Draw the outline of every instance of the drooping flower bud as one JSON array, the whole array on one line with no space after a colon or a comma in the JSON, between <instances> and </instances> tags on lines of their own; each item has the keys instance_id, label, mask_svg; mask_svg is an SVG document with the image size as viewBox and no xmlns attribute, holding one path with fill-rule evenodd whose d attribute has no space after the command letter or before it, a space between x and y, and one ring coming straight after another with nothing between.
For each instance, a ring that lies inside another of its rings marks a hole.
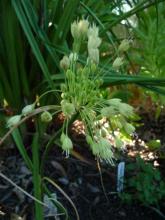
<instances>
[{"instance_id":1,"label":"drooping flower bud","mask_svg":"<svg viewBox=\"0 0 165 220\"><path fill-rule=\"evenodd\" d=\"M65 70L67 70L68 69L70 64L70 60L69 60L68 56L64 55L66 56L63 56L62 60L60 62L60 67Z\"/></svg>"},{"instance_id":2,"label":"drooping flower bud","mask_svg":"<svg viewBox=\"0 0 165 220\"><path fill-rule=\"evenodd\" d=\"M14 115L16 116L12 116L12 117L8 119L7 124L8 129L9 128L14 126L18 124L21 119L21 115Z\"/></svg>"},{"instance_id":3,"label":"drooping flower bud","mask_svg":"<svg viewBox=\"0 0 165 220\"><path fill-rule=\"evenodd\" d=\"M44 111L41 115L41 121L47 123L51 121L52 121L52 116L50 112L46 111Z\"/></svg>"},{"instance_id":4,"label":"drooping flower bud","mask_svg":"<svg viewBox=\"0 0 165 220\"><path fill-rule=\"evenodd\" d=\"M63 151L65 151L66 155L66 157L68 157L70 152L73 148L73 144L71 140L68 136L63 133L62 132L60 139L62 144L61 148L62 146Z\"/></svg>"},{"instance_id":5,"label":"drooping flower bud","mask_svg":"<svg viewBox=\"0 0 165 220\"><path fill-rule=\"evenodd\" d=\"M99 154L100 158L101 159L111 164L113 164L113 161L114 155L112 151L112 147L109 141L105 138L100 138L98 145L100 146L100 150Z\"/></svg>"},{"instance_id":6,"label":"drooping flower bud","mask_svg":"<svg viewBox=\"0 0 165 220\"><path fill-rule=\"evenodd\" d=\"M99 137L97 142L92 140L93 139L89 139L90 146L93 154L99 159L109 163L112 164L113 164L113 160L114 156L112 150L110 142L105 138L101 137Z\"/></svg>"},{"instance_id":7,"label":"drooping flower bud","mask_svg":"<svg viewBox=\"0 0 165 220\"><path fill-rule=\"evenodd\" d=\"M33 111L35 107L35 103L28 105L23 108L22 111L22 115L23 115L25 116L29 114Z\"/></svg>"},{"instance_id":8,"label":"drooping flower bud","mask_svg":"<svg viewBox=\"0 0 165 220\"><path fill-rule=\"evenodd\" d=\"M121 57L117 57L114 61L112 65L114 69L119 69L120 66L123 65L123 58Z\"/></svg>"},{"instance_id":9,"label":"drooping flower bud","mask_svg":"<svg viewBox=\"0 0 165 220\"><path fill-rule=\"evenodd\" d=\"M130 45L129 40L125 39L124 39L119 46L118 49L120 52L125 52L129 49Z\"/></svg>"}]
</instances>

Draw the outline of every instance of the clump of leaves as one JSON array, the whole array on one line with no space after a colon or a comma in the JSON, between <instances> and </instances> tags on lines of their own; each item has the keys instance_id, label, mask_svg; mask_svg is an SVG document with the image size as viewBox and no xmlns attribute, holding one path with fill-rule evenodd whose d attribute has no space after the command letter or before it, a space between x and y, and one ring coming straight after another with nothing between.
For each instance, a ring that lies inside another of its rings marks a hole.
<instances>
[{"instance_id":1,"label":"clump of leaves","mask_svg":"<svg viewBox=\"0 0 165 220\"><path fill-rule=\"evenodd\" d=\"M128 172L133 174L133 176L131 176L126 180L125 185L125 191L120 194L121 199L125 202L129 203L139 201L144 205L148 206L153 205L158 205L165 195L165 182L163 181L159 170L154 168L152 164L148 163L147 163L142 159L138 156L136 163L127 165L127 167L126 168Z\"/></svg>"}]
</instances>

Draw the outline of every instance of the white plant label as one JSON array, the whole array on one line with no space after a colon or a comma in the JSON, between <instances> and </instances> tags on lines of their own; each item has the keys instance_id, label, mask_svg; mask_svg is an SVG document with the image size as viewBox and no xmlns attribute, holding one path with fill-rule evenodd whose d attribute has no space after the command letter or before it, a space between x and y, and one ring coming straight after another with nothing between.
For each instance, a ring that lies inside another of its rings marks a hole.
<instances>
[{"instance_id":1,"label":"white plant label","mask_svg":"<svg viewBox=\"0 0 165 220\"><path fill-rule=\"evenodd\" d=\"M121 162L118 164L117 177L117 192L119 192L123 191L124 178L125 166L125 162Z\"/></svg>"}]
</instances>

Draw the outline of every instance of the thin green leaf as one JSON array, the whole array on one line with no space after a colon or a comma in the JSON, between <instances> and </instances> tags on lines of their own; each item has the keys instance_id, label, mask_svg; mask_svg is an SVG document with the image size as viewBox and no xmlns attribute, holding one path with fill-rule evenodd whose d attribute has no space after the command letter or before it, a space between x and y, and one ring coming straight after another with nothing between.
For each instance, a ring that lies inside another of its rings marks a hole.
<instances>
[{"instance_id":1,"label":"thin green leaf","mask_svg":"<svg viewBox=\"0 0 165 220\"><path fill-rule=\"evenodd\" d=\"M32 162L28 155L24 145L23 142L22 138L18 129L19 128L15 128L12 133L12 136L15 142L18 149L24 160L29 169L32 170L33 167Z\"/></svg>"},{"instance_id":2,"label":"thin green leaf","mask_svg":"<svg viewBox=\"0 0 165 220\"><path fill-rule=\"evenodd\" d=\"M23 10L20 3L21 3L20 1L16 0L12 0L12 4L14 8L18 18L20 22L26 36L28 40L30 45L31 45L33 52L41 68L46 80L47 80L51 88L54 88L54 85L51 79L49 71L47 66L41 53L38 45L35 39L30 27Z\"/></svg>"},{"instance_id":3,"label":"thin green leaf","mask_svg":"<svg viewBox=\"0 0 165 220\"><path fill-rule=\"evenodd\" d=\"M33 165L33 176L34 192L34 196L36 199L41 201L42 199L42 193L41 180L40 171L39 165L40 167L39 150L39 136L36 132L33 138L32 147ZM39 203L35 201L35 216L36 220L42 220L44 219L43 212L43 206Z\"/></svg>"}]
</instances>

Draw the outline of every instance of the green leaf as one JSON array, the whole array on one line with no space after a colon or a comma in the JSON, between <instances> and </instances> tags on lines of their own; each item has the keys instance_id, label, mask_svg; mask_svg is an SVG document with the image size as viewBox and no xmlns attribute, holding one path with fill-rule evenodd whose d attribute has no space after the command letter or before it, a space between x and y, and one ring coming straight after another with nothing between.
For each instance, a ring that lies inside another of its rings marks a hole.
<instances>
[{"instance_id":1,"label":"green leaf","mask_svg":"<svg viewBox=\"0 0 165 220\"><path fill-rule=\"evenodd\" d=\"M149 147L150 150L156 150L160 148L161 144L160 140L150 140L150 141L145 144Z\"/></svg>"},{"instance_id":2,"label":"green leaf","mask_svg":"<svg viewBox=\"0 0 165 220\"><path fill-rule=\"evenodd\" d=\"M38 45L35 39L31 29L30 27L27 19L21 5L21 1L17 0L12 0L12 4L15 10L17 16L20 22L26 36L34 54L41 68L45 78L48 81L49 85L52 89L54 88L54 84L52 80L47 66L42 55Z\"/></svg>"},{"instance_id":3,"label":"green leaf","mask_svg":"<svg viewBox=\"0 0 165 220\"><path fill-rule=\"evenodd\" d=\"M33 168L32 162L28 155L24 145L23 142L22 138L18 129L17 127L12 133L12 136L15 142L18 149L24 160L29 169L32 170Z\"/></svg>"},{"instance_id":4,"label":"green leaf","mask_svg":"<svg viewBox=\"0 0 165 220\"><path fill-rule=\"evenodd\" d=\"M42 199L42 187L41 183L40 168L39 148L39 136L37 132L36 132L33 138L32 147L33 165L33 178L34 190L34 194L35 198L39 200L40 202ZM39 203L36 200L35 203L35 214L36 220L42 220L44 219L43 212L43 206Z\"/></svg>"}]
</instances>

